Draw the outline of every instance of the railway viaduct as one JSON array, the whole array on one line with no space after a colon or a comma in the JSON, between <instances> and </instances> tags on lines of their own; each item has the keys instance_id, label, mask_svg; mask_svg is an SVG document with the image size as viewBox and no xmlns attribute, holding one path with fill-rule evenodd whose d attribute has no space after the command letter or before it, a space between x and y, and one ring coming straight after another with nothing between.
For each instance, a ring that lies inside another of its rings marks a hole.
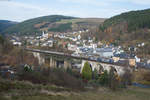
<instances>
[{"instance_id":1,"label":"railway viaduct","mask_svg":"<svg viewBox=\"0 0 150 100\"><path fill-rule=\"evenodd\" d=\"M83 67L86 61L87 62L91 65L91 67L94 72L94 69L99 70L101 66L102 68L103 66L103 69L108 71L109 73L109 71L111 68L111 67L115 68L118 74L119 75L123 75L125 71L125 69L130 69L128 70L132 71L130 67L128 66L124 66L112 64L109 63L99 62L96 60L92 60L88 58L76 56L72 56L64 53L58 52L49 51L34 49L24 49L27 51L33 53L34 57L36 57L38 60L40 65L45 64L46 64L51 68L61 68L61 67L65 68L65 69L69 67L71 68L72 64L72 61L73 59L78 60L81 62L80 65L80 72L82 72Z\"/></svg>"}]
</instances>

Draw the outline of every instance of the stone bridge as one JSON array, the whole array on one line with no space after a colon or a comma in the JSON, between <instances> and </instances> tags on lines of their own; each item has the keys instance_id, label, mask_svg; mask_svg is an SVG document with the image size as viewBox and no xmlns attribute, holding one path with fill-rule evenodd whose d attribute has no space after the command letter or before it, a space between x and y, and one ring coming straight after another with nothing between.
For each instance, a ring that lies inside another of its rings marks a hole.
<instances>
[{"instance_id":1,"label":"stone bridge","mask_svg":"<svg viewBox=\"0 0 150 100\"><path fill-rule=\"evenodd\" d=\"M84 60L82 60L81 68L80 72L82 72L85 62L88 62L90 65L92 69L93 72L95 70L95 68L98 72L101 66L103 69L108 71L109 72L111 68L111 67L115 68L119 76L120 74L120 76L123 75L125 73L125 69L129 69L131 72L131 68L127 66L121 66L110 64L103 63L99 62L90 61Z\"/></svg>"},{"instance_id":2,"label":"stone bridge","mask_svg":"<svg viewBox=\"0 0 150 100\"><path fill-rule=\"evenodd\" d=\"M36 52L33 52L34 58L35 56L38 60L40 65L45 64L49 66L51 68L61 68L61 67L65 68L65 69L69 67L72 68L72 64L71 59L74 59L72 58L59 57L58 55L56 56L52 55L48 55ZM108 71L109 73L109 71L111 68L111 67L115 68L118 74L119 76L120 74L120 76L124 74L125 70L125 68L128 68L131 72L131 68L127 66L121 66L110 64L99 62L92 61L86 60L82 60L81 58L81 62L79 68L80 66L80 72L82 72L83 67L86 61L87 62L91 65L91 67L94 72L94 69L98 69L96 70L99 71L100 67L103 67L103 69Z\"/></svg>"},{"instance_id":3,"label":"stone bridge","mask_svg":"<svg viewBox=\"0 0 150 100\"><path fill-rule=\"evenodd\" d=\"M71 64L69 59L63 58L58 57L53 55L47 55L35 52L33 52L34 57L38 59L39 65L46 65L51 68L61 68L62 67L66 69L66 68L71 67Z\"/></svg>"}]
</instances>

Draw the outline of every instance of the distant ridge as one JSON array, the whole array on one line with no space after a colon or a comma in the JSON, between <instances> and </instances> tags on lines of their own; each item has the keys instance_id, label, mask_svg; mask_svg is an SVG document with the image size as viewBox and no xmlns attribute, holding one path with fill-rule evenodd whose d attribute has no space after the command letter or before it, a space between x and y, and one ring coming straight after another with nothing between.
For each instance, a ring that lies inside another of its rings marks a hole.
<instances>
[{"instance_id":1,"label":"distant ridge","mask_svg":"<svg viewBox=\"0 0 150 100\"><path fill-rule=\"evenodd\" d=\"M0 20L0 33L7 29L8 28L18 23L16 22L5 20Z\"/></svg>"},{"instance_id":2,"label":"distant ridge","mask_svg":"<svg viewBox=\"0 0 150 100\"><path fill-rule=\"evenodd\" d=\"M15 33L18 34L25 35L25 34L29 35L33 34L32 35L37 33L38 34L42 33L42 31L51 32L64 32L78 30L85 29L92 26L92 27L95 26L99 26L99 25L102 21L103 23L105 19L95 18L80 18L67 16L59 15L49 15L51 16L46 16L30 19L17 24L11 27L10 27L3 32L9 34Z\"/></svg>"}]
</instances>

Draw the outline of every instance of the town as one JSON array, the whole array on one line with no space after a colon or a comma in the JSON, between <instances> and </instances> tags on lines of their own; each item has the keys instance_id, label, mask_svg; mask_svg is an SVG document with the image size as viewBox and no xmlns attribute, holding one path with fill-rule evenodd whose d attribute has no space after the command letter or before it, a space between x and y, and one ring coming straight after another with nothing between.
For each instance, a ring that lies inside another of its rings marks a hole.
<instances>
[{"instance_id":1,"label":"town","mask_svg":"<svg viewBox=\"0 0 150 100\"><path fill-rule=\"evenodd\" d=\"M47 48L49 48L48 50L58 51L61 52L66 52L71 55L73 56L84 57L88 58L92 60L96 60L100 62L103 62L115 64L128 65L134 66L135 68L139 67L150 68L150 59L140 58L134 53L138 50L137 49L136 47L129 47L127 53L123 48L123 46L115 46L112 44L108 44L104 43L101 41L96 41L91 37L90 36L87 40L82 38L82 35L87 33L89 32L88 28L87 30L83 30L75 32L71 32L63 33L58 32L48 33L43 31L41 34L42 35L32 36L21 36L23 37L16 36L12 36L10 40L13 44L15 46L24 46L27 48L34 48L43 49L47 50ZM145 45L144 43L140 43L142 44L137 44L137 47L141 47ZM61 49L59 48L55 48L57 47L61 47Z\"/></svg>"}]
</instances>

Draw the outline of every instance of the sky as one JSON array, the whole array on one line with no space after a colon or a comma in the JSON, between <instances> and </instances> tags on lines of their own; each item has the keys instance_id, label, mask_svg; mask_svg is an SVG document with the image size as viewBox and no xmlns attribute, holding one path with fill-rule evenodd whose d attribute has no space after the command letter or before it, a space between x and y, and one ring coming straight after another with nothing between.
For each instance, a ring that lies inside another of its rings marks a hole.
<instances>
[{"instance_id":1,"label":"sky","mask_svg":"<svg viewBox=\"0 0 150 100\"><path fill-rule=\"evenodd\" d=\"M90 18L88 17L97 18L109 18L118 14L129 11L134 10L139 10L146 9L150 8L150 0L0 0L0 20L8 20L21 22L22 21L37 17L51 15L62 15L78 17L85 18Z\"/></svg>"}]
</instances>

